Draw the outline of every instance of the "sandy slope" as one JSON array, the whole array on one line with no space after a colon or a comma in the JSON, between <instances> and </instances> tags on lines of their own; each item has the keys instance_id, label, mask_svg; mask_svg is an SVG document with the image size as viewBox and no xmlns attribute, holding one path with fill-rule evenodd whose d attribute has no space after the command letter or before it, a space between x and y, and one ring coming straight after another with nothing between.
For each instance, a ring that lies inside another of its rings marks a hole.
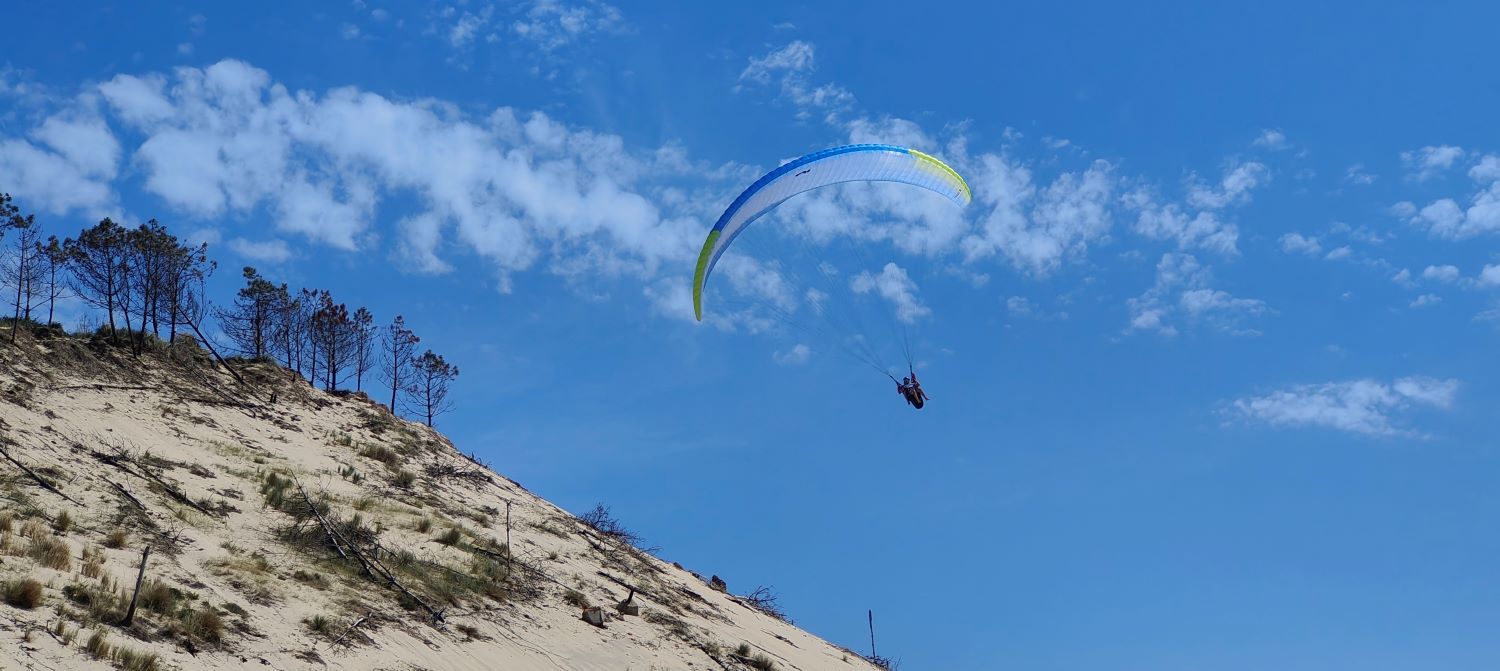
<instances>
[{"instance_id":1,"label":"sandy slope","mask_svg":"<svg viewBox=\"0 0 1500 671\"><path fill-rule=\"evenodd\" d=\"M7 539L11 553L0 557L0 582L34 577L45 585L43 605L29 611L0 604L0 669L107 669L116 665L91 659L83 647L92 630L82 607L63 594L64 587L98 583L82 574L85 547L103 557L103 573L123 588L133 584L143 543L154 547L147 574L179 590L178 615L145 613L129 632L105 625L111 642L160 657L156 668L389 669L751 669L735 649L744 643L779 669L871 669L864 660L712 588L689 571L613 542L541 498L464 458L439 433L396 419L361 396L336 396L308 389L272 365L244 366L249 387L239 385L194 348L149 355L139 363L120 352L54 339L0 352L0 432L9 453L54 483L77 504L44 490L9 462L0 462L0 508L19 514ZM395 589L368 578L324 547L291 548L278 534L293 518L263 500L261 488L270 472L292 474L316 497L326 497L335 516L359 515L391 552L406 550L436 573L471 574L484 557L464 548L505 542L507 502L513 556L522 566L495 580L495 593L437 594L406 579L417 595L443 612L442 623L399 604ZM52 523L65 510L74 523L63 535L73 559L66 572L42 567L26 555L25 518ZM641 617L621 616L608 606L607 629L589 625L563 596L573 588L593 605L611 606L626 596L626 584L638 586ZM212 609L226 624L221 642L165 632L185 611ZM362 454L382 445L398 451L392 467ZM125 548L102 549L106 533L129 529ZM455 524L463 530L457 547L434 540ZM82 630L70 643L52 633L60 619L69 621L61 631ZM208 513L174 500L168 488L183 493ZM136 496L146 508L138 511L110 482ZM395 483L401 469L417 475L409 488ZM321 574L326 584L312 586L294 575ZM324 632L314 632L308 622L319 615L328 621ZM358 485L342 474L351 466L362 476Z\"/></svg>"}]
</instances>

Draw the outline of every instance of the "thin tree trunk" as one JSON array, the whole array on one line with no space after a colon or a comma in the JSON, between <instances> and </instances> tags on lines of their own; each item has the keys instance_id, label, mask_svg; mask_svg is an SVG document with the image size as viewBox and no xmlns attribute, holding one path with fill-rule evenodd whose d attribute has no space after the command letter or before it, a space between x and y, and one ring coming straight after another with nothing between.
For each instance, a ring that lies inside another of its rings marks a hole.
<instances>
[{"instance_id":1,"label":"thin tree trunk","mask_svg":"<svg viewBox=\"0 0 1500 671\"><path fill-rule=\"evenodd\" d=\"M144 575L151 548L149 544L144 547L134 592L131 599L126 615L120 626L123 628L127 628L131 626L136 611L139 594L143 583Z\"/></svg>"}]
</instances>

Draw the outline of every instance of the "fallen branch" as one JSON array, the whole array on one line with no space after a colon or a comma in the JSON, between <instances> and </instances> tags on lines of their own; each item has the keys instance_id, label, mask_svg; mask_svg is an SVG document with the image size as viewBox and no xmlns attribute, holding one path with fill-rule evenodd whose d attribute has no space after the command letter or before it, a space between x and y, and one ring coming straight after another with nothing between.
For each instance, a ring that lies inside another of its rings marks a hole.
<instances>
[{"instance_id":1,"label":"fallen branch","mask_svg":"<svg viewBox=\"0 0 1500 671\"><path fill-rule=\"evenodd\" d=\"M368 619L368 616L362 616L353 623L338 637L332 641L330 645L337 645L361 624Z\"/></svg>"},{"instance_id":2,"label":"fallen branch","mask_svg":"<svg viewBox=\"0 0 1500 671\"><path fill-rule=\"evenodd\" d=\"M77 505L82 505L81 503L64 493L41 476L15 458L4 448L0 446L0 454L7 460L23 471L45 489L52 492Z\"/></svg>"},{"instance_id":3,"label":"fallen branch","mask_svg":"<svg viewBox=\"0 0 1500 671\"><path fill-rule=\"evenodd\" d=\"M142 502L129 492L121 485L104 477L107 483L114 487L117 492L118 492L137 508L144 512L146 509Z\"/></svg>"}]
</instances>

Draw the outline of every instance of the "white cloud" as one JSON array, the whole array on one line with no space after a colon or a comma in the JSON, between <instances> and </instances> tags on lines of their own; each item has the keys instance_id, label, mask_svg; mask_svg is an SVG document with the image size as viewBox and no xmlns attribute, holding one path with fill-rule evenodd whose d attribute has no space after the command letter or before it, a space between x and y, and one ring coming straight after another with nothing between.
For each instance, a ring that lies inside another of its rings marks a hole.
<instances>
[{"instance_id":1,"label":"white cloud","mask_svg":"<svg viewBox=\"0 0 1500 671\"><path fill-rule=\"evenodd\" d=\"M1345 176L1345 182L1356 185L1368 185L1376 181L1377 176L1366 171L1365 166L1361 163L1357 163L1347 168Z\"/></svg>"},{"instance_id":2,"label":"white cloud","mask_svg":"<svg viewBox=\"0 0 1500 671\"><path fill-rule=\"evenodd\" d=\"M1415 283L1412 278L1412 274L1409 269L1402 269L1394 275L1391 278L1394 283L1409 288L1415 286Z\"/></svg>"},{"instance_id":3,"label":"white cloud","mask_svg":"<svg viewBox=\"0 0 1500 671\"><path fill-rule=\"evenodd\" d=\"M1149 238L1160 240L1174 240L1181 251L1195 247L1230 255L1237 255L1238 229L1236 225L1221 220L1213 211L1201 211L1191 216L1184 212L1175 204L1158 205L1150 200L1149 196L1142 194L1127 198L1127 203L1140 210L1133 230Z\"/></svg>"},{"instance_id":4,"label":"white cloud","mask_svg":"<svg viewBox=\"0 0 1500 671\"><path fill-rule=\"evenodd\" d=\"M1500 286L1500 265L1494 265L1488 264L1483 267L1476 282L1479 286L1488 287Z\"/></svg>"},{"instance_id":5,"label":"white cloud","mask_svg":"<svg viewBox=\"0 0 1500 671\"><path fill-rule=\"evenodd\" d=\"M1427 146L1415 151L1403 152L1400 156L1402 161L1406 166L1412 177L1418 181L1424 181L1431 178L1452 167L1465 153L1462 148L1448 145L1440 146Z\"/></svg>"},{"instance_id":6,"label":"white cloud","mask_svg":"<svg viewBox=\"0 0 1500 671\"><path fill-rule=\"evenodd\" d=\"M116 176L123 149L106 124L90 110L84 109L75 112L64 112L49 117L30 133L30 140L0 138L0 175L5 176L5 190L24 200L24 207L54 214L80 210L92 216L113 213L117 199L110 184Z\"/></svg>"},{"instance_id":7,"label":"white cloud","mask_svg":"<svg viewBox=\"0 0 1500 671\"><path fill-rule=\"evenodd\" d=\"M446 272L452 268L445 255L471 253L491 263L502 287L509 275L543 263L556 274L654 277L661 267L691 261L701 240L704 214L696 210L704 198L660 198L662 181L697 169L677 150L628 151L620 137L567 127L542 114L503 109L476 120L437 100L399 101L351 88L292 92L249 64L227 59L205 69L179 68L168 77L120 75L97 88L114 121L141 140L131 153L146 191L161 198L171 211L194 218L242 221L268 211L270 228L345 250L366 248L386 201L411 202L388 218L398 222L395 248L416 272ZM64 151L72 151L65 137L94 133L82 146L106 147L100 126L81 123L38 131ZM67 184L37 160L1 172L20 175L26 194L45 194L28 180ZM66 193L74 202L107 203L110 198L105 180L96 178L96 189L70 186ZM96 173L111 162L95 150L83 167ZM715 180L738 179L739 174L709 173L699 188L716 189ZM0 152L0 164L29 156L26 151ZM47 153L50 162L81 169L63 154Z\"/></svg>"},{"instance_id":8,"label":"white cloud","mask_svg":"<svg viewBox=\"0 0 1500 671\"><path fill-rule=\"evenodd\" d=\"M345 40L357 40L361 35L361 31L359 27L351 23L345 23L340 26L340 36Z\"/></svg>"},{"instance_id":9,"label":"white cloud","mask_svg":"<svg viewBox=\"0 0 1500 671\"><path fill-rule=\"evenodd\" d=\"M782 365L799 365L807 362L810 358L811 350L807 345L798 343L789 350L784 352L780 351L773 352L772 357L775 363Z\"/></svg>"},{"instance_id":10,"label":"white cloud","mask_svg":"<svg viewBox=\"0 0 1500 671\"><path fill-rule=\"evenodd\" d=\"M1012 315L1023 316L1031 316L1035 311L1035 307L1029 299L1021 296L1011 296L1006 299L1006 305L1007 309Z\"/></svg>"},{"instance_id":11,"label":"white cloud","mask_svg":"<svg viewBox=\"0 0 1500 671\"><path fill-rule=\"evenodd\" d=\"M290 248L284 241L277 239L255 242L240 238L233 238L226 243L230 249L241 256L254 261L266 263L282 263L292 258L292 252Z\"/></svg>"},{"instance_id":12,"label":"white cloud","mask_svg":"<svg viewBox=\"0 0 1500 671\"><path fill-rule=\"evenodd\" d=\"M970 184L974 189L977 203L989 209L980 222L978 231L964 238L961 246L967 260L971 262L1001 253L1017 268L1032 275L1044 276L1058 269L1066 256L1084 254L1089 244L1104 239L1112 224L1111 204L1116 184L1112 166L1106 161L1096 161L1082 173L1065 172L1040 191L1033 185L1030 170L997 155L987 154L979 157L978 164L970 168Z\"/></svg>"},{"instance_id":13,"label":"white cloud","mask_svg":"<svg viewBox=\"0 0 1500 671\"><path fill-rule=\"evenodd\" d=\"M1486 155L1472 167L1468 173L1469 177L1479 183L1500 181L1500 156L1494 155Z\"/></svg>"},{"instance_id":14,"label":"white cloud","mask_svg":"<svg viewBox=\"0 0 1500 671\"><path fill-rule=\"evenodd\" d=\"M1344 245L1331 250L1323 257L1327 260L1340 260L1350 257L1353 253L1352 247Z\"/></svg>"},{"instance_id":15,"label":"white cloud","mask_svg":"<svg viewBox=\"0 0 1500 671\"><path fill-rule=\"evenodd\" d=\"M1257 316L1267 311L1264 301L1238 298L1226 292L1210 287L1211 273L1190 254L1170 253L1163 255L1157 266L1154 286L1138 297L1126 301L1131 317L1125 332L1152 331L1165 336L1175 336L1180 332L1177 323L1181 317L1188 325L1205 324L1217 329L1239 335L1252 335L1258 332L1238 327L1245 318Z\"/></svg>"},{"instance_id":16,"label":"white cloud","mask_svg":"<svg viewBox=\"0 0 1500 671\"><path fill-rule=\"evenodd\" d=\"M1290 148L1285 135L1280 129L1266 129L1252 142L1252 146L1266 149L1274 151Z\"/></svg>"},{"instance_id":17,"label":"white cloud","mask_svg":"<svg viewBox=\"0 0 1500 671\"><path fill-rule=\"evenodd\" d=\"M1239 164L1232 164L1227 167L1218 185L1206 185L1194 175L1190 180L1187 202L1191 205L1204 210L1213 210L1222 209L1230 205L1247 203L1250 199L1250 192L1270 180L1269 171L1264 164L1256 162L1248 162Z\"/></svg>"},{"instance_id":18,"label":"white cloud","mask_svg":"<svg viewBox=\"0 0 1500 671\"><path fill-rule=\"evenodd\" d=\"M918 289L905 270L894 263L887 263L878 276L865 271L851 278L850 288L856 293L865 294L873 292L889 301L895 307L897 319L908 324L914 323L918 318L930 315L932 311L920 302L917 296Z\"/></svg>"},{"instance_id":19,"label":"white cloud","mask_svg":"<svg viewBox=\"0 0 1500 671\"><path fill-rule=\"evenodd\" d=\"M1442 302L1441 297L1435 294L1421 294L1409 303L1409 307L1416 308L1426 307L1438 304Z\"/></svg>"},{"instance_id":20,"label":"white cloud","mask_svg":"<svg viewBox=\"0 0 1500 671\"><path fill-rule=\"evenodd\" d=\"M762 85L778 83L782 96L796 108L798 118L808 118L814 110L823 110L830 120L855 101L853 95L845 89L832 83L815 85L810 80L810 75L815 69L815 46L809 42L797 40L773 50L760 58L752 58L740 76L740 80Z\"/></svg>"},{"instance_id":21,"label":"white cloud","mask_svg":"<svg viewBox=\"0 0 1500 671\"><path fill-rule=\"evenodd\" d=\"M1431 265L1424 269L1421 275L1423 279L1428 280L1449 283L1456 281L1460 276L1460 271L1456 266L1450 265L1435 266Z\"/></svg>"},{"instance_id":22,"label":"white cloud","mask_svg":"<svg viewBox=\"0 0 1500 671\"><path fill-rule=\"evenodd\" d=\"M1265 395L1235 400L1229 410L1245 419L1263 422L1275 427L1318 427L1372 436L1419 436L1416 432L1402 428L1395 423L1394 416L1415 406L1427 406L1440 409L1450 409L1459 387L1458 381L1416 376L1397 379L1389 384L1367 379L1295 386Z\"/></svg>"},{"instance_id":23,"label":"white cloud","mask_svg":"<svg viewBox=\"0 0 1500 671\"><path fill-rule=\"evenodd\" d=\"M513 23L510 29L517 37L534 45L545 52L550 52L578 41L591 34L611 32L621 30L624 25L624 17L618 8L602 2L590 1L568 3L557 0L534 0L523 18Z\"/></svg>"},{"instance_id":24,"label":"white cloud","mask_svg":"<svg viewBox=\"0 0 1500 671\"><path fill-rule=\"evenodd\" d=\"M1317 237L1305 236L1299 233L1293 232L1282 235L1280 241L1283 251L1287 253L1294 253L1315 256L1321 252L1321 246Z\"/></svg>"}]
</instances>

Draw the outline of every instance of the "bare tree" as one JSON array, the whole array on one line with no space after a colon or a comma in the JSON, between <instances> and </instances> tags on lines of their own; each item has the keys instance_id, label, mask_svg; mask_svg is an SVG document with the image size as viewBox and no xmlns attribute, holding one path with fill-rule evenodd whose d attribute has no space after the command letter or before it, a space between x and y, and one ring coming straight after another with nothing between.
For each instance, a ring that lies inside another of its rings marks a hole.
<instances>
[{"instance_id":1,"label":"bare tree","mask_svg":"<svg viewBox=\"0 0 1500 671\"><path fill-rule=\"evenodd\" d=\"M201 243L196 247L175 244L175 239L168 262L167 285L163 298L167 305L166 309L169 328L168 342L175 342L178 326L188 324L187 320L191 315L190 310L199 306L194 290L201 287L216 268L216 263L207 258L207 243Z\"/></svg>"},{"instance_id":2,"label":"bare tree","mask_svg":"<svg viewBox=\"0 0 1500 671\"><path fill-rule=\"evenodd\" d=\"M413 405L418 414L425 415L426 422L429 427L434 426L435 417L451 410L453 406L448 397L451 383L459 374L458 368L448 363L439 355L428 350L413 362L415 390Z\"/></svg>"},{"instance_id":3,"label":"bare tree","mask_svg":"<svg viewBox=\"0 0 1500 671\"><path fill-rule=\"evenodd\" d=\"M82 231L78 240L66 239L63 246L69 261L74 291L82 300L107 312L111 340L116 340L116 313L121 311L127 303L126 274L128 268L125 229L106 217L97 226Z\"/></svg>"},{"instance_id":4,"label":"bare tree","mask_svg":"<svg viewBox=\"0 0 1500 671\"><path fill-rule=\"evenodd\" d=\"M8 285L14 286L13 321L9 342L14 343L23 318L29 320L32 307L33 284L38 280L37 276L43 270L37 250L40 237L40 229L36 224L34 215L21 215L17 212L10 214L5 226L16 232L14 251L6 256L0 267L0 275Z\"/></svg>"},{"instance_id":5,"label":"bare tree","mask_svg":"<svg viewBox=\"0 0 1500 671\"><path fill-rule=\"evenodd\" d=\"M362 378L371 371L374 365L374 342L377 335L377 330L373 322L373 314L364 307L359 307L353 317L352 325L355 336L353 364L355 368L356 386L356 391L362 391Z\"/></svg>"},{"instance_id":6,"label":"bare tree","mask_svg":"<svg viewBox=\"0 0 1500 671\"><path fill-rule=\"evenodd\" d=\"M413 369L416 344L421 340L406 326L402 315L397 315L387 328L382 344L382 373L391 390L390 410L397 414L400 393L414 393L413 378Z\"/></svg>"}]
</instances>

